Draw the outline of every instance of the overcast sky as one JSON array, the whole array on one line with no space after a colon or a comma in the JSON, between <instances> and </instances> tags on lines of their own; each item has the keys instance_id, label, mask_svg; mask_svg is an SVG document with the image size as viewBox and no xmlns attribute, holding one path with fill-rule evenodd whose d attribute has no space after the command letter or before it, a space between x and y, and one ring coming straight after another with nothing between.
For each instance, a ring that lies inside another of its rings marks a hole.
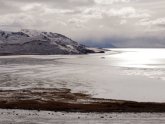
<instances>
[{"instance_id":1,"label":"overcast sky","mask_svg":"<svg viewBox=\"0 0 165 124\"><path fill-rule=\"evenodd\" d=\"M104 44L105 46L111 43L119 46L125 44L129 46L143 45L147 45L151 43L156 46L165 45L165 0L0 0L0 26L1 30L20 30L21 28L42 30L55 32L63 34L75 40L80 41L89 41L93 44Z\"/></svg>"}]
</instances>

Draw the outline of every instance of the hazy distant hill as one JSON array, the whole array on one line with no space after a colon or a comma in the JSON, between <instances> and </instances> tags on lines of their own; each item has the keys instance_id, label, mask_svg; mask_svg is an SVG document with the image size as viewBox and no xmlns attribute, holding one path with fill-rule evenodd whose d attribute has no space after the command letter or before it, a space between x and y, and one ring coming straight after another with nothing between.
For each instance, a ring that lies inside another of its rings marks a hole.
<instances>
[{"instance_id":1,"label":"hazy distant hill","mask_svg":"<svg viewBox=\"0 0 165 124\"><path fill-rule=\"evenodd\" d=\"M134 37L130 38L124 37L111 37L113 38L108 38L100 40L91 40L81 41L81 43L91 47L95 47L108 48L165 48L165 39L164 39L160 37Z\"/></svg>"},{"instance_id":2,"label":"hazy distant hill","mask_svg":"<svg viewBox=\"0 0 165 124\"><path fill-rule=\"evenodd\" d=\"M42 54L46 55L51 54L84 54L90 52L94 52L92 51L87 49L85 46L78 43L70 39L63 35L55 33L49 32L39 32L41 31L22 29L24 30L22 30L18 32L14 32L0 31L0 55L18 55L22 54L20 55L28 54L26 55L33 54Z\"/></svg>"},{"instance_id":3,"label":"hazy distant hill","mask_svg":"<svg viewBox=\"0 0 165 124\"><path fill-rule=\"evenodd\" d=\"M99 41L91 40L87 40L85 41L81 41L81 43L91 47L104 48L116 48L116 46L115 46L110 42Z\"/></svg>"}]
</instances>

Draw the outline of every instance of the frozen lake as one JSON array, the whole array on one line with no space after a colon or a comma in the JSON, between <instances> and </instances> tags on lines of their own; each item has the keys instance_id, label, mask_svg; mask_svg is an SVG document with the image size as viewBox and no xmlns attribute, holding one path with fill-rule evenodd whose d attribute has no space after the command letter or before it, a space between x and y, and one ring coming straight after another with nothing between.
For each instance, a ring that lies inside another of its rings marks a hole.
<instances>
[{"instance_id":1,"label":"frozen lake","mask_svg":"<svg viewBox=\"0 0 165 124\"><path fill-rule=\"evenodd\" d=\"M50 56L42 55L14 56L0 56L0 89L13 89L32 88L36 87L53 88L70 88L73 92L77 92L90 94L94 97L101 98L115 99L128 100L148 102L165 102L165 65L165 49L113 49L110 51L102 54L80 55L48 55Z\"/></svg>"}]
</instances>

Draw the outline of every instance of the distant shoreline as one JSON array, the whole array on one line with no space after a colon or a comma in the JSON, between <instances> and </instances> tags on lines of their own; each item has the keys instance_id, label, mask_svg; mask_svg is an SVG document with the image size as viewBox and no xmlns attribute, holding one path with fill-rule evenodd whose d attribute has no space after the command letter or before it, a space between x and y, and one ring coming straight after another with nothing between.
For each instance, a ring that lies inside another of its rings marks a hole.
<instances>
[{"instance_id":1,"label":"distant shoreline","mask_svg":"<svg viewBox=\"0 0 165 124\"><path fill-rule=\"evenodd\" d=\"M126 101L122 100L102 99L97 98L93 98L89 95L84 94L80 93L71 93L70 89L65 89L47 88L49 89L43 88L33 88L31 89L11 90L1 90L0 93L0 108L3 109L15 109L36 110L42 110L55 111L76 112L165 112L165 103L160 103L142 102Z\"/></svg>"},{"instance_id":2,"label":"distant shoreline","mask_svg":"<svg viewBox=\"0 0 165 124\"><path fill-rule=\"evenodd\" d=\"M8 56L21 55L80 55L91 54L104 53L107 51L111 51L110 50L101 48L87 48L86 51L86 53L81 53L77 54L79 53L72 54L68 53L60 54L53 54L43 53L45 54L35 53L24 54L18 53L20 54L8 53L0 53L0 56Z\"/></svg>"}]
</instances>

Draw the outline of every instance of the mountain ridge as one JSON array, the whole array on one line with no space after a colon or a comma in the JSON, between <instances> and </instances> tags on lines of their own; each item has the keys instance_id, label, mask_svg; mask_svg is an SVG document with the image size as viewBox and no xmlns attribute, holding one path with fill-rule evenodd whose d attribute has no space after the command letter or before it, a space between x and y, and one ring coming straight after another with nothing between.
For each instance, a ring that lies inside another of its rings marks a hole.
<instances>
[{"instance_id":1,"label":"mountain ridge","mask_svg":"<svg viewBox=\"0 0 165 124\"><path fill-rule=\"evenodd\" d=\"M80 44L77 42L61 34L49 32L44 32L35 30L23 29L22 30L17 32L5 31L0 30L0 55L28 55L41 54L45 55L62 54L80 54L93 53L95 52L89 49L84 45Z\"/></svg>"}]
</instances>

